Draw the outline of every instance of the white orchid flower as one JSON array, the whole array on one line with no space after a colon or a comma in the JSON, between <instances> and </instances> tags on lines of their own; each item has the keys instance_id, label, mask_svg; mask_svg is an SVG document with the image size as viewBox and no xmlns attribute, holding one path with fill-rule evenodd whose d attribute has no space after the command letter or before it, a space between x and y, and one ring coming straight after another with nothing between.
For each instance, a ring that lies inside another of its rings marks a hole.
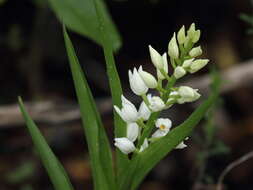
<instances>
[{"instance_id":1,"label":"white orchid flower","mask_svg":"<svg viewBox=\"0 0 253 190\"><path fill-rule=\"evenodd\" d=\"M140 106L138 111L139 117L140 118L144 120L145 121L147 121L149 118L151 114L151 113L150 109L149 109L144 101L143 100ZM151 94L148 94L147 97L149 99L151 98Z\"/></svg>"},{"instance_id":2,"label":"white orchid flower","mask_svg":"<svg viewBox=\"0 0 253 190\"><path fill-rule=\"evenodd\" d=\"M139 152L141 152L145 150L148 146L148 144L149 146L148 141L146 137L143 143L140 148Z\"/></svg>"},{"instance_id":3,"label":"white orchid flower","mask_svg":"<svg viewBox=\"0 0 253 190\"><path fill-rule=\"evenodd\" d=\"M124 154L128 154L134 151L135 151L136 148L132 141L131 142L128 138L124 137L121 137L123 138L116 138L114 139L115 141L114 145L120 149L120 151L124 153Z\"/></svg>"},{"instance_id":4,"label":"white orchid flower","mask_svg":"<svg viewBox=\"0 0 253 190\"><path fill-rule=\"evenodd\" d=\"M170 130L170 129L172 125L172 123L170 119L166 118L161 118L157 119L157 120L155 124L158 129L153 133L152 138L156 138L165 136Z\"/></svg>"},{"instance_id":5,"label":"white orchid flower","mask_svg":"<svg viewBox=\"0 0 253 190\"><path fill-rule=\"evenodd\" d=\"M154 112L157 112L163 110L166 106L162 99L160 97L156 96L154 96L150 97L152 96L148 97L149 104L149 108Z\"/></svg>"},{"instance_id":6,"label":"white orchid flower","mask_svg":"<svg viewBox=\"0 0 253 190\"><path fill-rule=\"evenodd\" d=\"M132 90L135 94L140 96L141 95L146 94L146 93L148 90L148 88L141 77L136 68L135 67L132 74L131 70L130 69L128 73L129 77L130 86Z\"/></svg>"},{"instance_id":7,"label":"white orchid flower","mask_svg":"<svg viewBox=\"0 0 253 190\"><path fill-rule=\"evenodd\" d=\"M139 73L144 82L147 87L152 89L156 88L158 83L157 82L157 81L154 76L149 73L145 71L144 72L141 65L138 70Z\"/></svg>"},{"instance_id":8,"label":"white orchid flower","mask_svg":"<svg viewBox=\"0 0 253 190\"><path fill-rule=\"evenodd\" d=\"M137 138L139 134L139 125L138 127L137 123L128 123L127 126L127 137L130 141L134 142Z\"/></svg>"},{"instance_id":9,"label":"white orchid flower","mask_svg":"<svg viewBox=\"0 0 253 190\"><path fill-rule=\"evenodd\" d=\"M136 108L133 104L122 95L121 98L122 102L122 106L121 110L116 106L114 106L115 111L119 114L124 121L128 123L133 123L137 121L138 120L138 116L139 116Z\"/></svg>"}]
</instances>

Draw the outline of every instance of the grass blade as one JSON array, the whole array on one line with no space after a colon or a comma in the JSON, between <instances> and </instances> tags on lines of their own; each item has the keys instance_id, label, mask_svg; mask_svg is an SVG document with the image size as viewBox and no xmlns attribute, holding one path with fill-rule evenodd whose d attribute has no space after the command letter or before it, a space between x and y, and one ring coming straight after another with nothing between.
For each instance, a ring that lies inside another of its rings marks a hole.
<instances>
[{"instance_id":1,"label":"grass blade","mask_svg":"<svg viewBox=\"0 0 253 190\"><path fill-rule=\"evenodd\" d=\"M122 89L119 76L117 70L113 54L112 42L110 40L110 32L108 29L108 27L105 22L105 18L103 12L103 10L99 2L99 0L93 0L97 16L97 19L99 23L99 30L101 38L104 54L106 62L107 74L108 75L111 92L113 105L121 106L121 101ZM115 136L117 137L121 137L126 136L126 128L125 124L118 114L114 111L114 128ZM123 168L127 167L127 166L129 162L128 157L121 152L117 149L116 152L117 158L116 160L117 176L119 176L123 175Z\"/></svg>"},{"instance_id":2,"label":"grass blade","mask_svg":"<svg viewBox=\"0 0 253 190\"><path fill-rule=\"evenodd\" d=\"M98 26L98 23L95 10L93 4L92 0L49 0L48 2L53 10L56 14L59 19L70 29L93 40L102 46L102 44L99 31L97 30ZM105 3L104 0L99 0L99 5L101 8L102 13L105 19L105 23L110 33L109 39L112 44L114 50L118 50L121 46L121 38L117 30L115 25L112 20Z\"/></svg>"},{"instance_id":3,"label":"grass blade","mask_svg":"<svg viewBox=\"0 0 253 190\"><path fill-rule=\"evenodd\" d=\"M44 138L35 124L26 111L23 103L21 98L19 96L19 106L25 120L28 129L31 136L36 149L51 180L55 189L58 190L73 190L73 188L63 168L56 157L52 151Z\"/></svg>"},{"instance_id":4,"label":"grass blade","mask_svg":"<svg viewBox=\"0 0 253 190\"><path fill-rule=\"evenodd\" d=\"M68 56L77 96L80 107L81 114L85 133L88 146L92 170L95 189L112 190L116 188L112 163L112 157L110 149L110 145L107 137L97 110L95 104L95 102L92 96L90 89L82 71L74 50L73 46L67 33L64 27L64 38Z\"/></svg>"}]
</instances>

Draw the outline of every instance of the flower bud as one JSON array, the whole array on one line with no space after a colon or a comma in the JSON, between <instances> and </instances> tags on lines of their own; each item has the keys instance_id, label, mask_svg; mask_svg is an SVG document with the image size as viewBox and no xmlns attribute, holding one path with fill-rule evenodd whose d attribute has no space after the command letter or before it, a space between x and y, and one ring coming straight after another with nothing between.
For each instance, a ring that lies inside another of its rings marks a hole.
<instances>
[{"instance_id":1,"label":"flower bud","mask_svg":"<svg viewBox=\"0 0 253 190\"><path fill-rule=\"evenodd\" d=\"M163 67L163 60L161 55L153 48L151 47L153 46L149 45L149 49L151 60L155 67L159 69L162 69Z\"/></svg>"},{"instance_id":2,"label":"flower bud","mask_svg":"<svg viewBox=\"0 0 253 190\"><path fill-rule=\"evenodd\" d=\"M195 27L195 23L192 23L187 32L187 36L191 39L193 39L195 34L195 30L196 32Z\"/></svg>"},{"instance_id":3,"label":"flower bud","mask_svg":"<svg viewBox=\"0 0 253 190\"><path fill-rule=\"evenodd\" d=\"M179 44L183 44L184 43L186 39L185 30L185 26L183 25L179 31L177 35L178 42Z\"/></svg>"},{"instance_id":4,"label":"flower bud","mask_svg":"<svg viewBox=\"0 0 253 190\"><path fill-rule=\"evenodd\" d=\"M179 51L176 39L176 35L174 32L173 36L168 45L168 53L171 58L176 59L179 57Z\"/></svg>"},{"instance_id":5,"label":"flower bud","mask_svg":"<svg viewBox=\"0 0 253 190\"><path fill-rule=\"evenodd\" d=\"M140 118L144 120L145 121L147 121L149 118L151 114L151 113L150 109L149 109L144 101L143 100L140 106L138 111L139 117ZM149 99L151 98L151 94L148 94L147 97Z\"/></svg>"},{"instance_id":6,"label":"flower bud","mask_svg":"<svg viewBox=\"0 0 253 190\"><path fill-rule=\"evenodd\" d=\"M163 110L165 108L165 104L161 98L157 96L153 96L153 97L148 98L150 104L149 107L152 111L157 112Z\"/></svg>"},{"instance_id":7,"label":"flower bud","mask_svg":"<svg viewBox=\"0 0 253 190\"><path fill-rule=\"evenodd\" d=\"M186 72L184 68L180 66L177 66L174 71L174 75L176 79L178 79L182 77L186 74Z\"/></svg>"},{"instance_id":8,"label":"flower bud","mask_svg":"<svg viewBox=\"0 0 253 190\"><path fill-rule=\"evenodd\" d=\"M141 65L138 70L139 73L146 86L149 88L156 88L157 86L157 81L154 76L149 73L145 71L144 72Z\"/></svg>"},{"instance_id":9,"label":"flower bud","mask_svg":"<svg viewBox=\"0 0 253 190\"><path fill-rule=\"evenodd\" d=\"M188 69L192 63L194 59L194 58L186 60L185 60L182 65L182 66L184 69Z\"/></svg>"},{"instance_id":10,"label":"flower bud","mask_svg":"<svg viewBox=\"0 0 253 190\"><path fill-rule=\"evenodd\" d=\"M132 141L131 142L128 138L124 137L121 137L123 138L116 138L114 139L115 141L114 145L120 149L120 151L124 153L124 154L128 154L132 152L136 149L135 146Z\"/></svg>"},{"instance_id":11,"label":"flower bud","mask_svg":"<svg viewBox=\"0 0 253 190\"><path fill-rule=\"evenodd\" d=\"M209 61L208 59L198 59L194 61L193 61L190 67L189 71L190 73L194 73L198 71L204 67L205 66L206 66Z\"/></svg>"},{"instance_id":12,"label":"flower bud","mask_svg":"<svg viewBox=\"0 0 253 190\"><path fill-rule=\"evenodd\" d=\"M130 69L129 72L129 80L130 86L133 92L137 95L139 95L146 94L146 93L148 90L148 88L141 77L136 68L134 68L133 74Z\"/></svg>"},{"instance_id":13,"label":"flower bud","mask_svg":"<svg viewBox=\"0 0 253 190\"><path fill-rule=\"evenodd\" d=\"M163 68L166 74L168 74L168 68L167 55L165 52L162 56L163 62ZM158 68L157 70L157 75L158 79L162 80L166 78L165 77L159 70Z\"/></svg>"},{"instance_id":14,"label":"flower bud","mask_svg":"<svg viewBox=\"0 0 253 190\"><path fill-rule=\"evenodd\" d=\"M135 123L130 123L128 124L127 125L127 137L130 141L134 142L137 138L139 134L139 126Z\"/></svg>"},{"instance_id":15,"label":"flower bud","mask_svg":"<svg viewBox=\"0 0 253 190\"><path fill-rule=\"evenodd\" d=\"M192 38L192 42L194 43L198 42L199 38L200 40L201 31L200 30L196 30L194 33L194 34Z\"/></svg>"},{"instance_id":16,"label":"flower bud","mask_svg":"<svg viewBox=\"0 0 253 190\"><path fill-rule=\"evenodd\" d=\"M202 51L201 46L199 46L194 48L189 52L190 57L191 56L192 57L196 57L202 54Z\"/></svg>"},{"instance_id":17,"label":"flower bud","mask_svg":"<svg viewBox=\"0 0 253 190\"><path fill-rule=\"evenodd\" d=\"M182 104L186 102L192 102L196 100L200 97L200 95L197 91L197 89L194 89L187 86L181 86L180 88L179 86L178 92L181 97L176 101L180 104Z\"/></svg>"}]
</instances>

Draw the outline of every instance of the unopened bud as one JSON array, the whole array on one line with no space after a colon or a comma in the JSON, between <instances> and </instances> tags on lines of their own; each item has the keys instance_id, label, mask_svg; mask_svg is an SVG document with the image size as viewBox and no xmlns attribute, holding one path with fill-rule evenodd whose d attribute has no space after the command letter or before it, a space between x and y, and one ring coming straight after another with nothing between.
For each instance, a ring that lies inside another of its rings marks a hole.
<instances>
[{"instance_id":1,"label":"unopened bud","mask_svg":"<svg viewBox=\"0 0 253 190\"><path fill-rule=\"evenodd\" d=\"M183 44L185 41L186 40L185 29L184 24L179 31L177 35L178 42L179 44Z\"/></svg>"},{"instance_id":2,"label":"unopened bud","mask_svg":"<svg viewBox=\"0 0 253 190\"><path fill-rule=\"evenodd\" d=\"M186 74L186 72L184 68L180 66L177 66L174 71L174 75L176 79L178 79L182 77Z\"/></svg>"},{"instance_id":3,"label":"unopened bud","mask_svg":"<svg viewBox=\"0 0 253 190\"><path fill-rule=\"evenodd\" d=\"M153 48L151 47L153 46L149 45L149 50L151 58L152 63L153 63L156 68L161 69L163 68L163 60L161 55Z\"/></svg>"},{"instance_id":4,"label":"unopened bud","mask_svg":"<svg viewBox=\"0 0 253 190\"><path fill-rule=\"evenodd\" d=\"M199 46L194 48L189 52L190 57L191 56L192 57L196 57L202 54L202 51L201 46Z\"/></svg>"},{"instance_id":5,"label":"unopened bud","mask_svg":"<svg viewBox=\"0 0 253 190\"><path fill-rule=\"evenodd\" d=\"M194 73L201 69L205 66L206 66L209 61L208 59L198 59L194 61L193 61L190 67L189 71L190 73Z\"/></svg>"},{"instance_id":6,"label":"unopened bud","mask_svg":"<svg viewBox=\"0 0 253 190\"><path fill-rule=\"evenodd\" d=\"M168 45L168 53L171 58L176 59L179 57L179 51L176 38L176 34L174 32L173 36Z\"/></svg>"}]
</instances>

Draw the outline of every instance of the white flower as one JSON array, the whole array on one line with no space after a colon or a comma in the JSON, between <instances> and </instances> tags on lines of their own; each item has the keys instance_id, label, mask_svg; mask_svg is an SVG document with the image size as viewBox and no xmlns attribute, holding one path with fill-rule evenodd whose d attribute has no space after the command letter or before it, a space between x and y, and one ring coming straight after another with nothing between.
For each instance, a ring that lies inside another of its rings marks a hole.
<instances>
[{"instance_id":1,"label":"white flower","mask_svg":"<svg viewBox=\"0 0 253 190\"><path fill-rule=\"evenodd\" d=\"M186 74L186 72L184 68L180 66L177 66L174 71L174 75L176 79L178 79L182 77Z\"/></svg>"},{"instance_id":2,"label":"white flower","mask_svg":"<svg viewBox=\"0 0 253 190\"><path fill-rule=\"evenodd\" d=\"M194 73L201 69L205 66L206 66L209 61L208 59L198 59L194 61L193 61L190 67L189 71L190 73Z\"/></svg>"},{"instance_id":3,"label":"white flower","mask_svg":"<svg viewBox=\"0 0 253 190\"><path fill-rule=\"evenodd\" d=\"M176 39L176 36L174 32L173 36L168 45L168 54L171 58L176 59L179 57L179 51Z\"/></svg>"},{"instance_id":4,"label":"white flower","mask_svg":"<svg viewBox=\"0 0 253 190\"><path fill-rule=\"evenodd\" d=\"M123 138L116 138L114 139L115 141L114 145L120 149L120 151L124 153L124 154L128 154L132 152L136 149L135 146L132 141L131 142L128 138L124 137L121 137Z\"/></svg>"},{"instance_id":5,"label":"white flower","mask_svg":"<svg viewBox=\"0 0 253 190\"><path fill-rule=\"evenodd\" d=\"M177 36L178 42L179 44L183 44L185 41L186 40L185 29L184 24L178 32Z\"/></svg>"},{"instance_id":6,"label":"white flower","mask_svg":"<svg viewBox=\"0 0 253 190\"><path fill-rule=\"evenodd\" d=\"M181 97L177 100L179 104L182 104L186 102L192 102L196 100L200 97L200 95L197 91L199 90L195 89L194 89L187 86L181 86L180 88L179 86L178 92Z\"/></svg>"},{"instance_id":7,"label":"white flower","mask_svg":"<svg viewBox=\"0 0 253 190\"><path fill-rule=\"evenodd\" d=\"M127 126L127 137L130 141L134 142L137 138L139 134L139 125L138 127L137 123L128 123Z\"/></svg>"},{"instance_id":8,"label":"white flower","mask_svg":"<svg viewBox=\"0 0 253 190\"><path fill-rule=\"evenodd\" d=\"M154 65L157 69L162 69L163 67L163 60L161 55L153 48L151 47L153 46L149 45L149 49L151 60Z\"/></svg>"},{"instance_id":9,"label":"white flower","mask_svg":"<svg viewBox=\"0 0 253 190\"><path fill-rule=\"evenodd\" d=\"M165 52L162 56L163 62L163 69L166 74L168 74L168 68L167 55ZM157 69L157 75L158 79L162 80L165 79L165 76L161 73L159 69Z\"/></svg>"},{"instance_id":10,"label":"white flower","mask_svg":"<svg viewBox=\"0 0 253 190\"><path fill-rule=\"evenodd\" d=\"M130 69L128 74L129 76L129 78L130 86L133 92L137 95L141 95L146 94L146 93L148 90L148 88L139 74L136 68L134 68L133 73L132 73Z\"/></svg>"},{"instance_id":11,"label":"white flower","mask_svg":"<svg viewBox=\"0 0 253 190\"><path fill-rule=\"evenodd\" d=\"M153 133L152 138L156 138L165 136L170 130L170 129L172 125L172 123L170 119L166 118L161 118L157 119L157 120L155 124L158 129L154 132L156 133Z\"/></svg>"},{"instance_id":12,"label":"white flower","mask_svg":"<svg viewBox=\"0 0 253 190\"><path fill-rule=\"evenodd\" d=\"M150 104L149 103L149 107L152 111L157 112L163 110L165 108L165 104L161 98L157 96L153 96L151 97L152 96L148 97L149 102Z\"/></svg>"},{"instance_id":13,"label":"white flower","mask_svg":"<svg viewBox=\"0 0 253 190\"><path fill-rule=\"evenodd\" d=\"M130 123L136 122L138 119L138 114L137 110L133 104L122 95L121 98L122 102L122 106L121 110L116 106L114 106L115 111L118 113L125 122Z\"/></svg>"},{"instance_id":14,"label":"white flower","mask_svg":"<svg viewBox=\"0 0 253 190\"><path fill-rule=\"evenodd\" d=\"M189 53L190 56L192 57L196 57L201 55L202 53L202 51L201 46L197 46L199 47L196 47L192 49L191 50Z\"/></svg>"},{"instance_id":15,"label":"white flower","mask_svg":"<svg viewBox=\"0 0 253 190\"><path fill-rule=\"evenodd\" d=\"M140 119L141 117L144 121L148 120L151 114L151 113L150 109L149 109L144 101L143 100L140 106L138 111L139 117ZM149 100L151 98L151 94L149 94L147 96Z\"/></svg>"},{"instance_id":16,"label":"white flower","mask_svg":"<svg viewBox=\"0 0 253 190\"><path fill-rule=\"evenodd\" d=\"M148 88L156 88L157 86L157 81L154 76L149 73L145 71L144 72L141 65L138 70L139 73L145 84Z\"/></svg>"},{"instance_id":17,"label":"white flower","mask_svg":"<svg viewBox=\"0 0 253 190\"><path fill-rule=\"evenodd\" d=\"M145 150L148 146L148 141L146 137L143 143L140 148L139 152L141 152Z\"/></svg>"},{"instance_id":18,"label":"white flower","mask_svg":"<svg viewBox=\"0 0 253 190\"><path fill-rule=\"evenodd\" d=\"M194 58L186 60L185 60L182 65L183 68L185 69L189 68L192 63L194 59Z\"/></svg>"}]
</instances>

